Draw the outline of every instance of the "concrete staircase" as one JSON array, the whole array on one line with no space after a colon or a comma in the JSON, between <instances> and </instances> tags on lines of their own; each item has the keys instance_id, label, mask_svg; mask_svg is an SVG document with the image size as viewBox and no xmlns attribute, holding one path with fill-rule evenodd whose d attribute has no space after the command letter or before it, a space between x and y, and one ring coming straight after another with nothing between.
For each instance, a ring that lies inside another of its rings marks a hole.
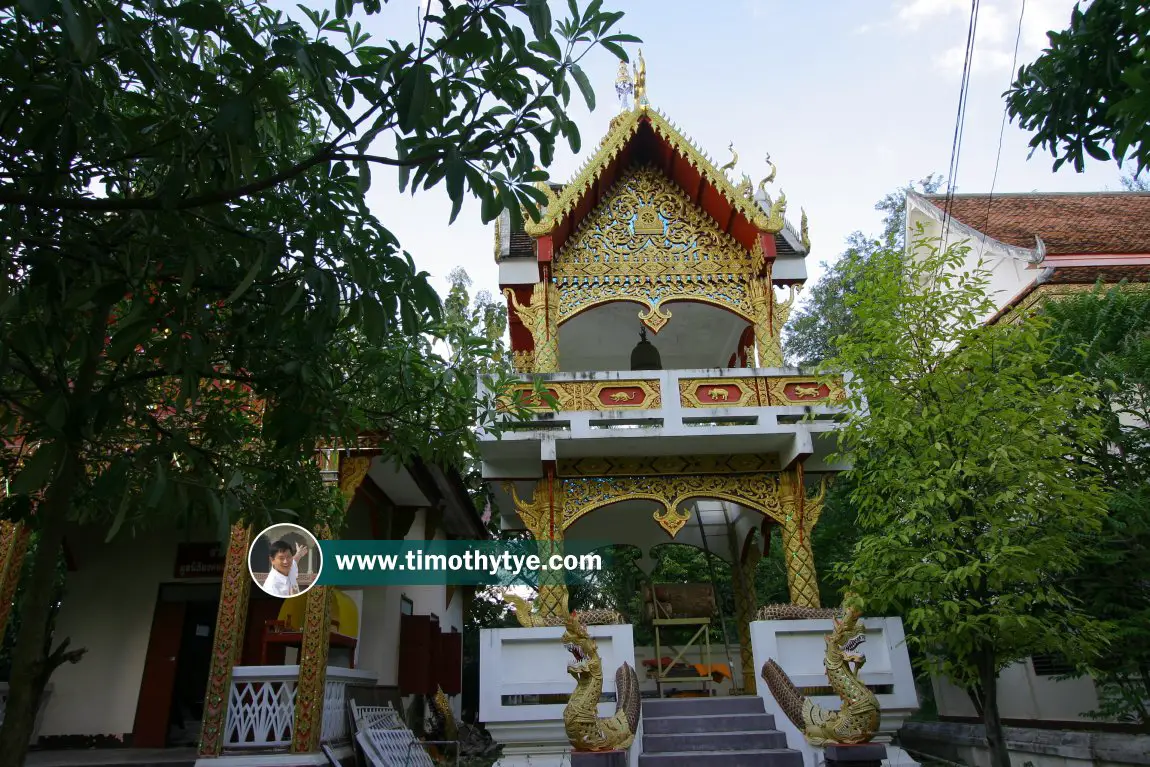
<instances>
[{"instance_id":1,"label":"concrete staircase","mask_svg":"<svg viewBox=\"0 0 1150 767\"><path fill-rule=\"evenodd\" d=\"M803 767L801 752L787 748L785 734L775 729L774 717L766 713L762 699L757 696L733 696L714 698L691 698L646 700L642 702L643 751L639 758L639 767L692 767L697 764L712 767Z\"/></svg>"}]
</instances>

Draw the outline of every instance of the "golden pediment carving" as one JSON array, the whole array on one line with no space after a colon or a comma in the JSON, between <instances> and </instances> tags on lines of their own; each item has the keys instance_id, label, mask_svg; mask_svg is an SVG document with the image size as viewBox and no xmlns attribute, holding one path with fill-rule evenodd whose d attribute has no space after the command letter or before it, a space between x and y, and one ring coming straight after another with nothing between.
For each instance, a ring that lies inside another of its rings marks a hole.
<instances>
[{"instance_id":1,"label":"golden pediment carving","mask_svg":"<svg viewBox=\"0 0 1150 767\"><path fill-rule=\"evenodd\" d=\"M720 306L749 319L754 315L747 284L762 265L762 255L749 252L690 200L685 192L653 166L638 166L625 172L557 255L552 272L560 292L559 323L593 306L614 301L631 301L644 306L639 318L656 333L672 316L662 305L672 301L696 301Z\"/></svg>"}]
</instances>

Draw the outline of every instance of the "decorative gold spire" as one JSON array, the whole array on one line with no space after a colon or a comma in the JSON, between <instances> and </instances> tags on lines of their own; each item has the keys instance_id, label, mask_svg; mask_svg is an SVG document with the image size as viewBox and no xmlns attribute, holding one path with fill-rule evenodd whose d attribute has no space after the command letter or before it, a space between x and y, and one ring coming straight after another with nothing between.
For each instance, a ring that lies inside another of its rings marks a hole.
<instances>
[{"instance_id":1,"label":"decorative gold spire","mask_svg":"<svg viewBox=\"0 0 1150 767\"><path fill-rule=\"evenodd\" d=\"M646 67L641 48L638 53L638 60L635 67L634 78L634 89L636 108L641 110L648 106L649 102L647 98L646 87Z\"/></svg>"},{"instance_id":2,"label":"decorative gold spire","mask_svg":"<svg viewBox=\"0 0 1150 767\"><path fill-rule=\"evenodd\" d=\"M739 158L738 152L734 148L733 142L731 142L728 147L728 151L732 152L732 157L731 161L721 167L720 169L724 174L734 170L737 165Z\"/></svg>"},{"instance_id":3,"label":"decorative gold spire","mask_svg":"<svg viewBox=\"0 0 1150 767\"><path fill-rule=\"evenodd\" d=\"M766 186L774 181L776 176L777 168L771 160L769 152L767 154L765 160L770 168L770 173L760 181L758 189L766 194Z\"/></svg>"},{"instance_id":4,"label":"decorative gold spire","mask_svg":"<svg viewBox=\"0 0 1150 767\"><path fill-rule=\"evenodd\" d=\"M801 210L800 240L805 250L809 253L811 247L810 243L808 227L808 219L804 209Z\"/></svg>"}]
</instances>

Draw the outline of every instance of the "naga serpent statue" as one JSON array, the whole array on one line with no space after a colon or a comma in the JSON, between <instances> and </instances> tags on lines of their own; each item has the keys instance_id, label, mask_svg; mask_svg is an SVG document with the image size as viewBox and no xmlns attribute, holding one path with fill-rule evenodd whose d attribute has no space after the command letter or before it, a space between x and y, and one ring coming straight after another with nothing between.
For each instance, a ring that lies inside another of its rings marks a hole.
<instances>
[{"instance_id":1,"label":"naga serpent statue","mask_svg":"<svg viewBox=\"0 0 1150 767\"><path fill-rule=\"evenodd\" d=\"M516 618L521 626L528 628L566 625L565 612L561 615L547 614L534 611L534 605L521 597L511 593L505 593L502 598L515 608ZM620 625L626 622L622 615L615 610L607 609L591 609L580 612L580 619L586 625ZM566 595L562 596L562 609L567 610Z\"/></svg>"},{"instance_id":2,"label":"naga serpent statue","mask_svg":"<svg viewBox=\"0 0 1150 767\"><path fill-rule=\"evenodd\" d=\"M865 661L865 655L857 650L865 641L865 627L857 621L862 613L855 607L845 608L843 619L833 618L834 630L825 637L826 647L824 664L830 685L844 702L838 711L827 711L803 696L779 665L771 658L763 665L761 675L783 711L812 745L868 743L874 736L879 726L879 705L876 697L860 680L859 673Z\"/></svg>"},{"instance_id":3,"label":"naga serpent statue","mask_svg":"<svg viewBox=\"0 0 1150 767\"><path fill-rule=\"evenodd\" d=\"M566 734L575 751L605 751L626 749L633 743L640 716L641 698L637 673L629 664L623 663L616 672L616 713L609 717L598 717L598 706L603 686L602 666L596 645L577 615L573 613L567 619L562 641L575 660L568 663L567 671L576 681L576 687L564 710L564 721Z\"/></svg>"}]
</instances>

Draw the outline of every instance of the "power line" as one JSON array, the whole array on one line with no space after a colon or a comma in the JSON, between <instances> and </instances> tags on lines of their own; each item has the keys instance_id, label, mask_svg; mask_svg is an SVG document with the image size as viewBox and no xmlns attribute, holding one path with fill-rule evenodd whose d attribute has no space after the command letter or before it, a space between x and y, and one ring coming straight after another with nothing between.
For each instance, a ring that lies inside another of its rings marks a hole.
<instances>
[{"instance_id":1,"label":"power line","mask_svg":"<svg viewBox=\"0 0 1150 767\"><path fill-rule=\"evenodd\" d=\"M951 207L956 188L957 172L960 158L962 134L964 126L967 98L969 94L969 87L980 0L972 0L972 5L960 90L950 165L948 171L948 189L945 201L943 228L943 241L947 238L951 216Z\"/></svg>"},{"instance_id":2,"label":"power line","mask_svg":"<svg viewBox=\"0 0 1150 767\"><path fill-rule=\"evenodd\" d=\"M998 174L1003 144L1004 132L1008 114L1008 105L1004 105L1003 114L1000 126L995 164L988 196L986 213L982 230L983 236L979 251L985 244L994 191ZM1014 79L1026 6L1026 0L1022 0L1008 85L1008 89Z\"/></svg>"}]
</instances>

